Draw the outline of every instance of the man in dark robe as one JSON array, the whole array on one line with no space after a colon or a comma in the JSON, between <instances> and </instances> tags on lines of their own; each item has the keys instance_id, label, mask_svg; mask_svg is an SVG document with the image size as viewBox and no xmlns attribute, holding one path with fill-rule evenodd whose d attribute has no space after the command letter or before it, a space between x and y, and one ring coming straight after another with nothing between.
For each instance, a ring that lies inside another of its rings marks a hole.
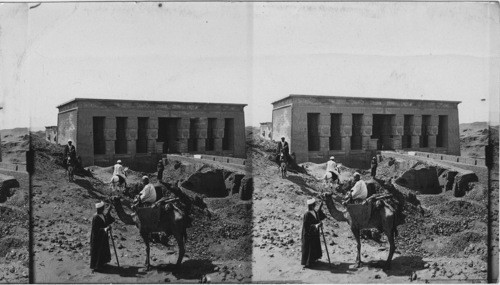
<instances>
[{"instance_id":1,"label":"man in dark robe","mask_svg":"<svg viewBox=\"0 0 500 285\"><path fill-rule=\"evenodd\" d=\"M109 209L105 211L105 202L101 202L96 204L97 213L94 216L92 222L91 241L90 239L91 257L90 267L93 271L100 271L105 264L111 261L111 256L109 244L109 237L108 232L110 231L111 225L115 220L110 214Z\"/></svg>"},{"instance_id":2,"label":"man in dark robe","mask_svg":"<svg viewBox=\"0 0 500 285\"><path fill-rule=\"evenodd\" d=\"M289 147L288 142L285 141L285 137L282 137L280 142L278 142L278 146L276 160L276 161L279 167L280 165L280 157L283 152L285 160L288 164L289 158Z\"/></svg>"},{"instance_id":3,"label":"man in dark robe","mask_svg":"<svg viewBox=\"0 0 500 285\"><path fill-rule=\"evenodd\" d=\"M159 160L159 161L157 165L157 176L158 182L162 182L163 174L165 168L162 160Z\"/></svg>"},{"instance_id":4,"label":"man in dark robe","mask_svg":"<svg viewBox=\"0 0 500 285\"><path fill-rule=\"evenodd\" d=\"M316 203L314 198L307 200L308 210L303 216L302 239L302 255L301 264L306 268L310 268L313 263L318 259L322 257L322 252L320 238L320 227L322 227L322 220L326 218L325 214L321 210L322 203L319 208L317 212L315 209Z\"/></svg>"},{"instance_id":5,"label":"man in dark robe","mask_svg":"<svg viewBox=\"0 0 500 285\"><path fill-rule=\"evenodd\" d=\"M72 139L68 140L68 144L64 146L64 166L67 170L68 164L68 157L72 162L76 162L77 161L76 150L75 146L72 143Z\"/></svg>"},{"instance_id":6,"label":"man in dark robe","mask_svg":"<svg viewBox=\"0 0 500 285\"><path fill-rule=\"evenodd\" d=\"M371 176L374 177L376 176L376 172L378 164L377 159L376 157L373 157L371 161Z\"/></svg>"}]
</instances>

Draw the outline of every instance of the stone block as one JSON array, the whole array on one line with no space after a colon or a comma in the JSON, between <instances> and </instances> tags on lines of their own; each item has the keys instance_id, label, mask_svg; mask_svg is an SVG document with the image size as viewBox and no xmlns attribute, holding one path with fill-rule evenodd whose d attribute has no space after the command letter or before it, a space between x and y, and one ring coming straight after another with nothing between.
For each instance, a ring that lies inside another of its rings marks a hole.
<instances>
[{"instance_id":1,"label":"stone block","mask_svg":"<svg viewBox=\"0 0 500 285\"><path fill-rule=\"evenodd\" d=\"M428 138L428 147L431 148L435 148L436 146L436 136L434 135L429 135Z\"/></svg>"},{"instance_id":2,"label":"stone block","mask_svg":"<svg viewBox=\"0 0 500 285\"><path fill-rule=\"evenodd\" d=\"M156 129L148 129L146 133L147 133L147 139L150 140L156 140L158 137L158 130Z\"/></svg>"},{"instance_id":3,"label":"stone block","mask_svg":"<svg viewBox=\"0 0 500 285\"><path fill-rule=\"evenodd\" d=\"M105 145L105 153L108 154L115 154L115 140L106 140Z\"/></svg>"},{"instance_id":4,"label":"stone block","mask_svg":"<svg viewBox=\"0 0 500 285\"><path fill-rule=\"evenodd\" d=\"M404 117L405 116L397 114L399 115L394 115L391 120L391 125L394 126L403 126L404 124Z\"/></svg>"},{"instance_id":5,"label":"stone block","mask_svg":"<svg viewBox=\"0 0 500 285\"><path fill-rule=\"evenodd\" d=\"M162 142L154 141L154 146L155 148L154 153L163 153L163 150L164 142Z\"/></svg>"},{"instance_id":6,"label":"stone block","mask_svg":"<svg viewBox=\"0 0 500 285\"><path fill-rule=\"evenodd\" d=\"M138 129L138 117L128 117L127 120L127 129Z\"/></svg>"},{"instance_id":7,"label":"stone block","mask_svg":"<svg viewBox=\"0 0 500 285\"><path fill-rule=\"evenodd\" d=\"M129 140L137 140L137 129L126 129L125 136L126 134L126 139Z\"/></svg>"},{"instance_id":8,"label":"stone block","mask_svg":"<svg viewBox=\"0 0 500 285\"><path fill-rule=\"evenodd\" d=\"M184 153L188 152L188 139L186 138L179 138L178 143L178 148L179 152Z\"/></svg>"},{"instance_id":9,"label":"stone block","mask_svg":"<svg viewBox=\"0 0 500 285\"><path fill-rule=\"evenodd\" d=\"M410 134L414 136L420 136L422 132L421 126L410 126Z\"/></svg>"},{"instance_id":10,"label":"stone block","mask_svg":"<svg viewBox=\"0 0 500 285\"><path fill-rule=\"evenodd\" d=\"M341 128L341 136L350 136L348 137L352 136L352 126L348 125L342 125Z\"/></svg>"},{"instance_id":11,"label":"stone block","mask_svg":"<svg viewBox=\"0 0 500 285\"><path fill-rule=\"evenodd\" d=\"M196 137L202 139L200 138L206 139L208 137L208 133L206 129L199 129L197 130L196 131Z\"/></svg>"},{"instance_id":12,"label":"stone block","mask_svg":"<svg viewBox=\"0 0 500 285\"><path fill-rule=\"evenodd\" d=\"M393 149L402 149L402 140L401 136L396 136L392 138L392 145Z\"/></svg>"},{"instance_id":13,"label":"stone block","mask_svg":"<svg viewBox=\"0 0 500 285\"><path fill-rule=\"evenodd\" d=\"M190 118L180 118L178 125L178 129L188 129L189 131L190 125Z\"/></svg>"},{"instance_id":14,"label":"stone block","mask_svg":"<svg viewBox=\"0 0 500 285\"><path fill-rule=\"evenodd\" d=\"M136 152L136 140L127 140L127 153L130 154L134 155Z\"/></svg>"},{"instance_id":15,"label":"stone block","mask_svg":"<svg viewBox=\"0 0 500 285\"><path fill-rule=\"evenodd\" d=\"M361 127L361 135L364 136L371 136L372 134L372 128L371 124L370 126L368 126L365 125Z\"/></svg>"},{"instance_id":16,"label":"stone block","mask_svg":"<svg viewBox=\"0 0 500 285\"><path fill-rule=\"evenodd\" d=\"M105 129L104 132L104 139L108 141L108 140L112 140L112 141L116 140L116 129Z\"/></svg>"},{"instance_id":17,"label":"stone block","mask_svg":"<svg viewBox=\"0 0 500 285\"><path fill-rule=\"evenodd\" d=\"M432 125L434 126L429 126L427 129L427 133L429 136L433 135L431 136L436 136L438 133L438 126Z\"/></svg>"},{"instance_id":18,"label":"stone block","mask_svg":"<svg viewBox=\"0 0 500 285\"><path fill-rule=\"evenodd\" d=\"M328 151L329 149L329 137L320 137L319 139L320 147L320 151Z\"/></svg>"},{"instance_id":19,"label":"stone block","mask_svg":"<svg viewBox=\"0 0 500 285\"><path fill-rule=\"evenodd\" d=\"M104 128L107 129L115 129L116 127L116 118L114 117L106 117L105 119Z\"/></svg>"},{"instance_id":20,"label":"stone block","mask_svg":"<svg viewBox=\"0 0 500 285\"><path fill-rule=\"evenodd\" d=\"M222 151L223 141L223 139L221 138L214 138L214 147L215 151L219 152Z\"/></svg>"},{"instance_id":21,"label":"stone block","mask_svg":"<svg viewBox=\"0 0 500 285\"><path fill-rule=\"evenodd\" d=\"M486 166L486 163L485 159L476 159L476 165L479 166Z\"/></svg>"},{"instance_id":22,"label":"stone block","mask_svg":"<svg viewBox=\"0 0 500 285\"><path fill-rule=\"evenodd\" d=\"M190 134L189 129L179 129L178 132L178 136L177 138L181 139L185 139L187 140L190 136Z\"/></svg>"},{"instance_id":23,"label":"stone block","mask_svg":"<svg viewBox=\"0 0 500 285\"><path fill-rule=\"evenodd\" d=\"M322 137L330 137L331 135L330 125L320 125L319 128L319 135Z\"/></svg>"},{"instance_id":24,"label":"stone block","mask_svg":"<svg viewBox=\"0 0 500 285\"><path fill-rule=\"evenodd\" d=\"M206 139L204 138L201 138L197 139L197 151L200 152L205 152L206 146Z\"/></svg>"},{"instance_id":25,"label":"stone block","mask_svg":"<svg viewBox=\"0 0 500 285\"><path fill-rule=\"evenodd\" d=\"M157 130L159 127L159 122L157 117L150 117L148 121L148 129L153 129Z\"/></svg>"},{"instance_id":26,"label":"stone block","mask_svg":"<svg viewBox=\"0 0 500 285\"><path fill-rule=\"evenodd\" d=\"M221 140L224 136L224 129L216 129L215 133L214 134L215 138L221 138Z\"/></svg>"},{"instance_id":27,"label":"stone block","mask_svg":"<svg viewBox=\"0 0 500 285\"><path fill-rule=\"evenodd\" d=\"M391 130L391 135L396 136L402 136L404 133L404 127L402 126L393 126L393 128Z\"/></svg>"},{"instance_id":28,"label":"stone block","mask_svg":"<svg viewBox=\"0 0 500 285\"><path fill-rule=\"evenodd\" d=\"M420 142L420 136L418 135L412 135L411 138L411 145L412 149L417 149L421 146L419 146Z\"/></svg>"}]
</instances>

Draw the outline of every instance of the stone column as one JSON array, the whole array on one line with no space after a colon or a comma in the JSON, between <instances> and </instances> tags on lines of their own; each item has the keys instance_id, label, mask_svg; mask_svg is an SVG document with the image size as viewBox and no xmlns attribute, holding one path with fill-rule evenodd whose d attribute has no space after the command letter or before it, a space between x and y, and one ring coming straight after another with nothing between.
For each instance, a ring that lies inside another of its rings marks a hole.
<instances>
[{"instance_id":1,"label":"stone column","mask_svg":"<svg viewBox=\"0 0 500 285\"><path fill-rule=\"evenodd\" d=\"M204 153L206 150L206 140L208 136L207 128L208 126L208 118L206 117L200 117L198 121L198 127L196 131L197 141L197 151L200 152Z\"/></svg>"},{"instance_id":2,"label":"stone column","mask_svg":"<svg viewBox=\"0 0 500 285\"><path fill-rule=\"evenodd\" d=\"M341 137L342 135L341 142L342 146L341 147L342 151L347 152L351 151L351 146L352 126L352 114L342 114L341 125Z\"/></svg>"},{"instance_id":3,"label":"stone column","mask_svg":"<svg viewBox=\"0 0 500 285\"><path fill-rule=\"evenodd\" d=\"M222 152L224 132L225 122L224 118L217 118L216 126L214 134L214 148L216 152Z\"/></svg>"},{"instance_id":4,"label":"stone column","mask_svg":"<svg viewBox=\"0 0 500 285\"><path fill-rule=\"evenodd\" d=\"M184 118L180 118L178 125L178 131L177 129L178 135L178 149L181 153L185 153L188 152L188 143L190 127L190 118L188 118L182 117Z\"/></svg>"},{"instance_id":5,"label":"stone column","mask_svg":"<svg viewBox=\"0 0 500 285\"><path fill-rule=\"evenodd\" d=\"M331 134L331 118L330 114L325 114L321 113L319 117L319 142L320 146L319 150L326 155L328 154L330 148L329 146L329 142Z\"/></svg>"},{"instance_id":6,"label":"stone column","mask_svg":"<svg viewBox=\"0 0 500 285\"><path fill-rule=\"evenodd\" d=\"M370 148L370 143L372 132L373 119L373 115L370 113L368 114L364 114L362 120L361 132L362 138L362 149L365 150L369 150Z\"/></svg>"},{"instance_id":7,"label":"stone column","mask_svg":"<svg viewBox=\"0 0 500 285\"><path fill-rule=\"evenodd\" d=\"M439 119L438 115L431 115L430 118L429 126L427 127L428 143L429 148L434 149L436 148L436 140L438 132Z\"/></svg>"},{"instance_id":8,"label":"stone column","mask_svg":"<svg viewBox=\"0 0 500 285\"><path fill-rule=\"evenodd\" d=\"M105 148L105 154L107 155L111 155L115 154L116 129L116 118L114 117L106 117L105 120L104 128Z\"/></svg>"},{"instance_id":9,"label":"stone column","mask_svg":"<svg viewBox=\"0 0 500 285\"><path fill-rule=\"evenodd\" d=\"M391 135L393 136L392 141L392 148L395 149L402 149L402 138L404 131L404 116L399 114L392 116L391 121Z\"/></svg>"},{"instance_id":10,"label":"stone column","mask_svg":"<svg viewBox=\"0 0 500 285\"><path fill-rule=\"evenodd\" d=\"M158 118L156 117L150 117L148 121L148 124L146 132L147 138L147 152L150 153L157 153L156 144L156 143L158 136L158 126L159 128L158 122ZM162 152L161 150L160 153Z\"/></svg>"},{"instance_id":11,"label":"stone column","mask_svg":"<svg viewBox=\"0 0 500 285\"><path fill-rule=\"evenodd\" d=\"M414 149L419 149L420 147L421 126L422 122L422 116L420 115L414 115L413 119L413 123L410 127L411 139L411 148Z\"/></svg>"},{"instance_id":12,"label":"stone column","mask_svg":"<svg viewBox=\"0 0 500 285\"><path fill-rule=\"evenodd\" d=\"M136 148L138 132L138 118L136 117L128 117L127 120L127 127L125 135L126 135L127 143L127 154L134 155L136 154Z\"/></svg>"}]
</instances>

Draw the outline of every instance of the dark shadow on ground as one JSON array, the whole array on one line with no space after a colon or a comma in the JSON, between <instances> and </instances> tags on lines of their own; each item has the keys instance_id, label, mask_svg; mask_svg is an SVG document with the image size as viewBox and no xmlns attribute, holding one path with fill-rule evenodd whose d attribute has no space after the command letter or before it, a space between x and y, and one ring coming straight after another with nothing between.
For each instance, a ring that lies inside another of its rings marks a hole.
<instances>
[{"instance_id":1,"label":"dark shadow on ground","mask_svg":"<svg viewBox=\"0 0 500 285\"><path fill-rule=\"evenodd\" d=\"M96 189L94 187L88 180L83 179L79 179L75 177L74 182L74 183L83 188L87 190L88 194L92 197L96 199L105 199L108 197Z\"/></svg>"},{"instance_id":2,"label":"dark shadow on ground","mask_svg":"<svg viewBox=\"0 0 500 285\"><path fill-rule=\"evenodd\" d=\"M213 264L211 260L198 260L192 259L194 260L188 260L181 263L180 267L176 267L175 264L160 264L154 267L156 269L159 271L167 271L171 272L178 279L201 279L205 275L215 272L216 265Z\"/></svg>"},{"instance_id":3,"label":"dark shadow on ground","mask_svg":"<svg viewBox=\"0 0 500 285\"><path fill-rule=\"evenodd\" d=\"M311 268L307 268L303 270L327 271L329 271L333 273L346 273L348 274L353 273L357 271L356 269L351 269L350 266L354 264L350 263L343 263L345 262L337 263L332 263L331 265L327 262L321 261L317 261L316 263L311 266Z\"/></svg>"},{"instance_id":4,"label":"dark shadow on ground","mask_svg":"<svg viewBox=\"0 0 500 285\"><path fill-rule=\"evenodd\" d=\"M425 263L421 256L399 256L392 259L391 265L391 269L383 271L389 276L409 276L414 271L423 270ZM364 262L363 265L365 266L377 268L384 268L386 260L374 260L372 261Z\"/></svg>"},{"instance_id":5,"label":"dark shadow on ground","mask_svg":"<svg viewBox=\"0 0 500 285\"><path fill-rule=\"evenodd\" d=\"M98 270L99 273L108 274L114 274L118 275L122 277L137 277L141 275L145 275L146 273L144 269L144 267L132 266L123 266L119 267L115 265L106 264L99 272Z\"/></svg>"},{"instance_id":6,"label":"dark shadow on ground","mask_svg":"<svg viewBox=\"0 0 500 285\"><path fill-rule=\"evenodd\" d=\"M304 193L311 196L316 196L317 194L316 190L310 187L305 187L307 184L302 177L293 175L290 175L285 178L286 179L287 179L291 182L299 186Z\"/></svg>"}]
</instances>

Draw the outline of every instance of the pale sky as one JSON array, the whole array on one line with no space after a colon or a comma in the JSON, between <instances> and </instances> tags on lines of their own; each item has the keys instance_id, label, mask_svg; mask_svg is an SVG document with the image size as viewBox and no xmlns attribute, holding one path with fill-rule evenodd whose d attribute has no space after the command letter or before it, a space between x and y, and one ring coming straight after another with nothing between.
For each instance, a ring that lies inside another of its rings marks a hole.
<instances>
[{"instance_id":1,"label":"pale sky","mask_svg":"<svg viewBox=\"0 0 500 285\"><path fill-rule=\"evenodd\" d=\"M0 129L29 125L34 129L57 124L57 105L77 97L235 103L245 103L246 125L254 125L271 120L272 102L292 94L446 100L463 101L459 106L460 123L491 120L498 124L500 64L500 31L498 3L426 3L422 2L384 3L239 3L164 3L160 8L157 3L44 3L35 9L28 9L28 4L0 4L0 103L5 109L0 111Z\"/></svg>"}]
</instances>

